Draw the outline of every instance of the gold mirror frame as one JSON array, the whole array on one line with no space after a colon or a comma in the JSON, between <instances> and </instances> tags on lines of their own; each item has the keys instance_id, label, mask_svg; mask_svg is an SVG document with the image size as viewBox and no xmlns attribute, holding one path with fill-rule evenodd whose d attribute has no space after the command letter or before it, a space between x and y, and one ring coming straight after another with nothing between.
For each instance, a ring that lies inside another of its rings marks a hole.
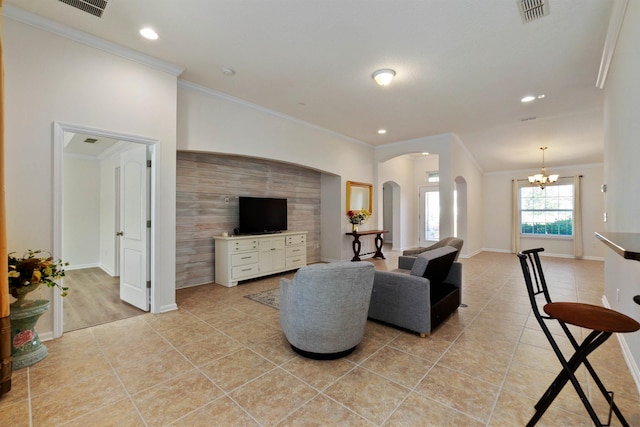
<instances>
[{"instance_id":1,"label":"gold mirror frame","mask_svg":"<svg viewBox=\"0 0 640 427\"><path fill-rule=\"evenodd\" d=\"M355 211L359 211L366 208L372 214L372 199L373 193L371 184L351 181L347 181L346 203L347 207L347 212L351 210Z\"/></svg>"}]
</instances>

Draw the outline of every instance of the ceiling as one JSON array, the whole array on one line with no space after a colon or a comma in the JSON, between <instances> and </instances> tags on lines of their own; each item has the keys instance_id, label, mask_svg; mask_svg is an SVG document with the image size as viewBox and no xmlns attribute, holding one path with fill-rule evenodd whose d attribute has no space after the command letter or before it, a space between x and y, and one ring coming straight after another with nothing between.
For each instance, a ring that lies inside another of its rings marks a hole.
<instances>
[{"instance_id":1,"label":"ceiling","mask_svg":"<svg viewBox=\"0 0 640 427\"><path fill-rule=\"evenodd\" d=\"M603 162L603 93L596 85L612 4L609 0L546 0L550 14L524 24L516 0L268 0L109 0L100 19L56 0L4 0L8 4L185 68L180 78L375 146L449 132L457 134L485 173L538 168L541 162L540 145L548 146L545 159L548 168ZM370 75L379 68L392 68L398 74L388 87L377 86ZM160 35L157 41L146 40L137 33L142 26L150 26ZM522 96L545 94L544 98L525 104L520 102ZM223 72L225 66L236 71L231 77ZM376 133L381 127L388 131L383 136Z\"/></svg>"}]
</instances>

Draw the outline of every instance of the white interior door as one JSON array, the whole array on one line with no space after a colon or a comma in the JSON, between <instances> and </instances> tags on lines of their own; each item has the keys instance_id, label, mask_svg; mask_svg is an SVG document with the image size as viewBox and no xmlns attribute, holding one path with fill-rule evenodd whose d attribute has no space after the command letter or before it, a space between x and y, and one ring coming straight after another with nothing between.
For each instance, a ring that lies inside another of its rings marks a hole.
<instances>
[{"instance_id":1,"label":"white interior door","mask_svg":"<svg viewBox=\"0 0 640 427\"><path fill-rule=\"evenodd\" d=\"M121 154L120 175L121 215L120 213L121 228L119 234L121 239L120 246L120 298L126 302L145 311L149 311L149 294L150 290L147 286L148 276L147 266L149 253L147 220L148 216L148 202L149 188L147 176L147 147L143 144L135 144L133 148Z\"/></svg>"}]
</instances>

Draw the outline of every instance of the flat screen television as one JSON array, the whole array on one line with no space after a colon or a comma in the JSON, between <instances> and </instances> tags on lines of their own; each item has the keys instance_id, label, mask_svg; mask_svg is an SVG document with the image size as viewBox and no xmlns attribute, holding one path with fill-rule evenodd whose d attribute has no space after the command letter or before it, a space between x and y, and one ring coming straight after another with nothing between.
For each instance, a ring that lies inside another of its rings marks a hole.
<instances>
[{"instance_id":1,"label":"flat screen television","mask_svg":"<svg viewBox=\"0 0 640 427\"><path fill-rule=\"evenodd\" d=\"M287 214L287 199L281 198L271 198L249 197L241 196L239 199L239 232L242 234L253 234L274 233L287 230L288 223Z\"/></svg>"}]
</instances>

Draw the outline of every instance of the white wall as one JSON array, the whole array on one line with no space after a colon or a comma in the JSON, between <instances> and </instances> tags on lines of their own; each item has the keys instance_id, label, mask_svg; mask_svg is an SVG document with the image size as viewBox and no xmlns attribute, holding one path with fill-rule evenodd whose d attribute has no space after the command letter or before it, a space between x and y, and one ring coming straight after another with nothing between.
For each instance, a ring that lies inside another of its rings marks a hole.
<instances>
[{"instance_id":1,"label":"white wall","mask_svg":"<svg viewBox=\"0 0 640 427\"><path fill-rule=\"evenodd\" d=\"M346 180L373 183L373 147L271 112L257 106L181 81L178 90L178 150L242 155L288 162L318 170L327 174L327 179L323 179L323 199L321 229L322 239L321 258L327 260L344 260L352 258L351 238L343 234L351 230L346 215ZM335 197L339 191L341 209L328 209L324 202L333 207L338 201L332 197L327 199L329 191ZM376 224L376 208L367 225ZM340 177L340 184L332 176Z\"/></svg>"},{"instance_id":2,"label":"white wall","mask_svg":"<svg viewBox=\"0 0 640 427\"><path fill-rule=\"evenodd\" d=\"M63 217L63 227L64 231L63 244L63 256L65 261L69 262L69 269L87 268L98 266L100 237L99 231L100 213L99 183L100 181L99 162L95 159L80 158L65 156L64 161L64 193L65 197Z\"/></svg>"},{"instance_id":3,"label":"white wall","mask_svg":"<svg viewBox=\"0 0 640 427\"><path fill-rule=\"evenodd\" d=\"M453 135L452 142L452 150L451 179L454 181L460 177L466 182L466 235L463 236L459 235L465 241L461 253L464 256L474 255L482 250L483 244L484 217L483 212L484 199L485 193L483 189L483 175L477 164L465 147L457 135Z\"/></svg>"},{"instance_id":4,"label":"white wall","mask_svg":"<svg viewBox=\"0 0 640 427\"><path fill-rule=\"evenodd\" d=\"M511 252L511 234L512 224L511 211L512 207L511 184L512 179L526 179L528 175L540 172L537 170L484 174L483 190L484 200L483 204L484 230L482 238L484 250L502 252ZM600 190L603 179L603 172L602 165L584 165L578 166L549 169L548 173L557 173L563 176L583 175L581 183L582 190L583 224L583 241L584 257L590 259L604 259L604 246L595 238L594 233L603 229L603 194ZM521 238L521 249L527 249L537 247L545 247L545 255L551 255L573 257L573 240L560 238Z\"/></svg>"},{"instance_id":5,"label":"white wall","mask_svg":"<svg viewBox=\"0 0 640 427\"><path fill-rule=\"evenodd\" d=\"M399 223L399 231L398 235L394 235L393 247L397 250L407 249L417 244L416 234L417 226L417 202L416 204L417 192L414 180L414 171L415 163L413 159L408 156L399 156L380 163L378 166L378 183L377 188L381 189L384 182L394 182L399 187L394 190L400 192L399 218L394 218L394 222ZM374 199L382 201L382 191L374 194ZM383 208L383 203L377 203L374 208L379 210Z\"/></svg>"},{"instance_id":6,"label":"white wall","mask_svg":"<svg viewBox=\"0 0 640 427\"><path fill-rule=\"evenodd\" d=\"M625 17L605 86L605 154L604 181L607 185L605 196L605 208L608 215L608 222L604 225L606 231L640 233L640 201L637 186L640 181L640 170L638 164L640 154L640 74L640 2L629 1ZM640 294L640 261L625 260L611 250L606 248L605 271L605 292L606 300L611 307L640 321L640 305L633 303L632 296ZM640 331L632 334L624 334L624 339L635 362L636 383L640 390Z\"/></svg>"},{"instance_id":7,"label":"white wall","mask_svg":"<svg viewBox=\"0 0 640 427\"><path fill-rule=\"evenodd\" d=\"M158 215L155 239L157 244L156 299L156 310L161 311L175 307L175 243L176 93L176 76L25 24L10 18L5 10L2 29L5 60L5 107L7 238L10 251L23 251L28 248L50 249L53 245L53 200L52 123L56 121L158 139L159 176L157 180L158 196L154 204ZM43 315L37 325L43 339L52 335L54 308Z\"/></svg>"}]
</instances>

